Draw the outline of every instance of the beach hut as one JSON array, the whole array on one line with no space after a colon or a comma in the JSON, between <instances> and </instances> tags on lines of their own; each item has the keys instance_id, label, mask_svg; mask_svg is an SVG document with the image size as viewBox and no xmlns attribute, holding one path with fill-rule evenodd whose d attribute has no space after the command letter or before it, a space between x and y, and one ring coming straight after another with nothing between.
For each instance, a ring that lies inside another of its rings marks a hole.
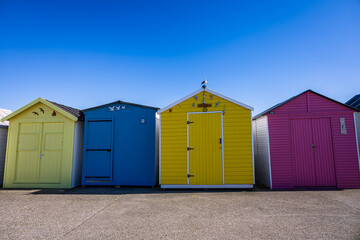
<instances>
[{"instance_id":1,"label":"beach hut","mask_svg":"<svg viewBox=\"0 0 360 240\"><path fill-rule=\"evenodd\" d=\"M81 176L81 168L83 137L83 124L81 112L79 110L40 98L38 98L2 119L2 121L9 120L9 129L5 164L4 181L4 188L70 188L80 184Z\"/></svg>"},{"instance_id":2,"label":"beach hut","mask_svg":"<svg viewBox=\"0 0 360 240\"><path fill-rule=\"evenodd\" d=\"M157 138L158 126L156 115L158 108L120 101L116 101L111 103L83 110L85 118L85 127L82 177L82 185L152 186L158 185L158 142Z\"/></svg>"},{"instance_id":3,"label":"beach hut","mask_svg":"<svg viewBox=\"0 0 360 240\"><path fill-rule=\"evenodd\" d=\"M6 147L7 142L8 126L8 121L2 122L0 120L0 186L2 186L3 182L3 176L5 163ZM11 112L10 110L4 109L0 109L0 119L10 114Z\"/></svg>"},{"instance_id":4,"label":"beach hut","mask_svg":"<svg viewBox=\"0 0 360 240\"><path fill-rule=\"evenodd\" d=\"M254 182L251 119L252 107L223 95L207 88L202 88L160 110L160 180L161 188L252 188Z\"/></svg>"},{"instance_id":5,"label":"beach hut","mask_svg":"<svg viewBox=\"0 0 360 240\"><path fill-rule=\"evenodd\" d=\"M341 188L360 188L359 156L357 152L354 119L354 114L356 110L341 103L310 90L308 90L272 107L254 117L253 125L254 131L256 180L273 189L316 188L326 187Z\"/></svg>"}]
</instances>

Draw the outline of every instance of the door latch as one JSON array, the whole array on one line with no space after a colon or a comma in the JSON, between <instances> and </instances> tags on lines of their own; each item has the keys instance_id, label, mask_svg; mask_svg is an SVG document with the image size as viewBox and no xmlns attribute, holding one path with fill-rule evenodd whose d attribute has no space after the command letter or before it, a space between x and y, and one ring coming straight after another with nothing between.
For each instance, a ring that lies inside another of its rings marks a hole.
<instances>
[{"instance_id":1,"label":"door latch","mask_svg":"<svg viewBox=\"0 0 360 240\"><path fill-rule=\"evenodd\" d=\"M187 174L188 179L189 178L192 177L196 177L193 175Z\"/></svg>"},{"instance_id":2,"label":"door latch","mask_svg":"<svg viewBox=\"0 0 360 240\"><path fill-rule=\"evenodd\" d=\"M194 150L194 148L187 147L188 152L190 150Z\"/></svg>"}]
</instances>

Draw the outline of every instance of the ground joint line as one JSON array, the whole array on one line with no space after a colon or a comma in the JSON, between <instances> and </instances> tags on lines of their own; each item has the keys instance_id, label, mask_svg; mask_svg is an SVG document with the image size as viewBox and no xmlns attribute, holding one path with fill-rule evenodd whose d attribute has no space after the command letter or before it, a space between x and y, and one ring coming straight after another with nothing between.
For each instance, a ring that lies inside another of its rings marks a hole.
<instances>
[{"instance_id":1,"label":"ground joint line","mask_svg":"<svg viewBox=\"0 0 360 240\"><path fill-rule=\"evenodd\" d=\"M64 235L61 237L64 238L69 234L77 229L85 223L89 221L89 220L93 218L101 212L112 205L116 202L120 200L118 199L115 200L104 207L96 212L91 216L84 221L80 224L74 228L72 229Z\"/></svg>"}]
</instances>

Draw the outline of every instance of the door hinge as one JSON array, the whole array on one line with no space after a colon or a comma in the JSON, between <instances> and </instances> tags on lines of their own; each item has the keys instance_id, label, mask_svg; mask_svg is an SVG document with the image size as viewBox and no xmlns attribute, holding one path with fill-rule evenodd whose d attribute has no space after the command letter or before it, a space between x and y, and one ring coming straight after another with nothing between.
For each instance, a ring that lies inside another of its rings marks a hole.
<instances>
[{"instance_id":1,"label":"door hinge","mask_svg":"<svg viewBox=\"0 0 360 240\"><path fill-rule=\"evenodd\" d=\"M196 177L193 175L187 174L188 179L189 178L192 177Z\"/></svg>"},{"instance_id":2,"label":"door hinge","mask_svg":"<svg viewBox=\"0 0 360 240\"><path fill-rule=\"evenodd\" d=\"M194 123L194 122L187 121L187 125L188 124Z\"/></svg>"},{"instance_id":3,"label":"door hinge","mask_svg":"<svg viewBox=\"0 0 360 240\"><path fill-rule=\"evenodd\" d=\"M187 147L188 152L190 150L194 150L194 148Z\"/></svg>"}]
</instances>

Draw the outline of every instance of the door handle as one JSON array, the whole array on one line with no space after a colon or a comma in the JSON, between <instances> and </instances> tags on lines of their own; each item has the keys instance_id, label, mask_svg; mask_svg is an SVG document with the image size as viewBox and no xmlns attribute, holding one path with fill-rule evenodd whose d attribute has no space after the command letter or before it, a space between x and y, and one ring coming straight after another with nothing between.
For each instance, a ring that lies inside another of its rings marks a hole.
<instances>
[{"instance_id":1,"label":"door handle","mask_svg":"<svg viewBox=\"0 0 360 240\"><path fill-rule=\"evenodd\" d=\"M41 152L40 155L40 159L42 159L43 154Z\"/></svg>"},{"instance_id":2,"label":"door handle","mask_svg":"<svg viewBox=\"0 0 360 240\"><path fill-rule=\"evenodd\" d=\"M315 152L315 146L316 145L312 144L312 151Z\"/></svg>"},{"instance_id":3,"label":"door handle","mask_svg":"<svg viewBox=\"0 0 360 240\"><path fill-rule=\"evenodd\" d=\"M222 144L222 138L220 138L220 144Z\"/></svg>"}]
</instances>

